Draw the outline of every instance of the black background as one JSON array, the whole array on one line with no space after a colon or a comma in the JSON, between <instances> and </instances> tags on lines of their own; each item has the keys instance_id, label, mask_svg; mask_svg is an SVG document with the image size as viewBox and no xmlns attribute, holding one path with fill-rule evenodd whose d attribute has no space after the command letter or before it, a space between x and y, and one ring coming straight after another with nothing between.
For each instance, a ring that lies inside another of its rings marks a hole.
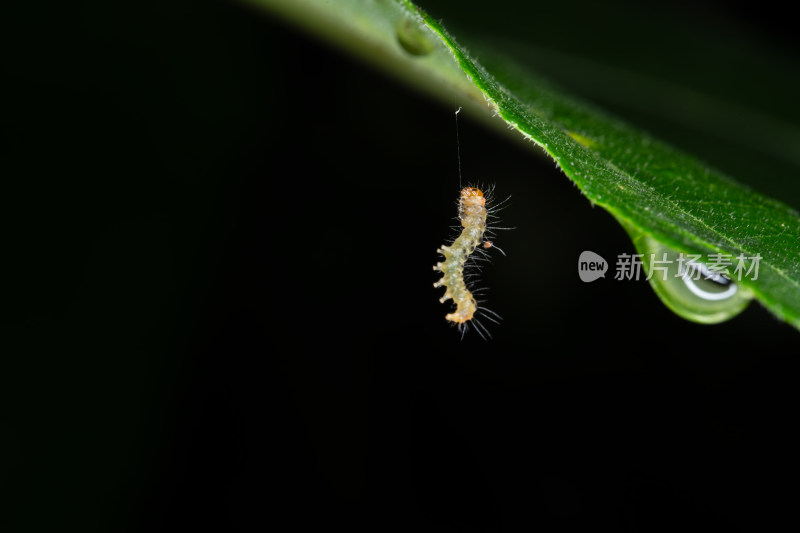
<instances>
[{"instance_id":1,"label":"black background","mask_svg":"<svg viewBox=\"0 0 800 533\"><path fill-rule=\"evenodd\" d=\"M499 197L512 195L498 243L504 250L481 275L490 307L505 317L488 342L448 327L433 284L436 247L450 237L458 185L453 110L408 91L395 82L277 22L236 4L188 1L130 5L15 6L4 33L7 84L2 202L3 253L0 481L4 521L21 530L142 531L179 530L258 531L282 521L285 532L335 526L354 531L561 531L601 527L616 531L673 531L690 523L704 528L749 531L796 519L797 332L754 304L738 318L715 327L687 323L666 310L645 282L579 282L574 264L583 249L611 258L634 247L610 214L591 206L551 162L460 114L464 178L496 184ZM733 8L724 15L788 48L795 44L777 16L757 18Z\"/></svg>"}]
</instances>

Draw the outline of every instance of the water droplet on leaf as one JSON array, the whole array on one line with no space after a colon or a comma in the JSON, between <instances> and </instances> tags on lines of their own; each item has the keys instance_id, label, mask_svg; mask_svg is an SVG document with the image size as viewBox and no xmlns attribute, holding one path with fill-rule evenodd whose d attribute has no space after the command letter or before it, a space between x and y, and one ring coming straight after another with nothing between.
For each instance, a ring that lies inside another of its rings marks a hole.
<instances>
[{"instance_id":1,"label":"water droplet on leaf","mask_svg":"<svg viewBox=\"0 0 800 533\"><path fill-rule=\"evenodd\" d=\"M752 291L730 279L721 272L711 270L704 264L692 261L687 254L682 254L647 235L638 232L626 226L642 259L645 271L650 277L651 286L665 305L680 316L691 321L706 324L712 324L729 320L743 311L753 298ZM702 255L699 259L707 259L708 255Z\"/></svg>"},{"instance_id":2,"label":"water droplet on leaf","mask_svg":"<svg viewBox=\"0 0 800 533\"><path fill-rule=\"evenodd\" d=\"M398 23L396 30L398 41L405 51L413 55L420 56L430 54L434 49L434 44L422 29L412 20L405 18Z\"/></svg>"}]
</instances>

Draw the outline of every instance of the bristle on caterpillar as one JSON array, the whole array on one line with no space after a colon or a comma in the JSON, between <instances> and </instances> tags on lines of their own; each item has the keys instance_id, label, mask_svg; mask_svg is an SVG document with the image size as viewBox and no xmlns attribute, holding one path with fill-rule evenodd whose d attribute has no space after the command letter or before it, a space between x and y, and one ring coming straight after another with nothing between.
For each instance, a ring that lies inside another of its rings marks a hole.
<instances>
[{"instance_id":1,"label":"bristle on caterpillar","mask_svg":"<svg viewBox=\"0 0 800 533\"><path fill-rule=\"evenodd\" d=\"M444 303L449 299L453 300L457 307L455 311L446 315L447 320L459 325L463 325L473 319L478 309L477 303L472 293L468 290L464 278L464 269L466 262L479 245L488 248L493 246L491 241L481 242L487 227L487 216L486 199L482 190L474 187L466 187L461 190L458 209L460 223L463 228L460 234L450 246L442 246L437 251L446 258L434 266L433 270L442 272L442 278L434 284L434 287L446 286L446 292L439 302Z\"/></svg>"}]
</instances>

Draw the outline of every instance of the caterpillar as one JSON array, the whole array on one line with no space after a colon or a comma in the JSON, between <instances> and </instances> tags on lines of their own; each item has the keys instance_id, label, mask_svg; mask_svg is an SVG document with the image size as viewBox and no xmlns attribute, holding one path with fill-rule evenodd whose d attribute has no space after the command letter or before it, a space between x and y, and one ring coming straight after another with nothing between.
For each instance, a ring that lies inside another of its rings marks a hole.
<instances>
[{"instance_id":1,"label":"caterpillar","mask_svg":"<svg viewBox=\"0 0 800 533\"><path fill-rule=\"evenodd\" d=\"M493 322L498 322L489 315L490 314L499 319L499 315L483 307L478 308L478 303L473 294L467 287L464 274L468 259L477 250L483 254L483 249L496 248L503 253L489 240L482 240L487 232L487 219L491 216L487 207L487 196L491 196L491 189L485 197L482 190L476 187L466 187L461 190L459 202L458 217L463 228L460 234L450 246L442 246L436 251L446 258L434 266L433 270L443 273L441 279L434 283L435 288L445 286L446 292L440 299L441 304L452 298L457 310L447 314L444 318L462 328L462 334L471 320L481 336L489 335L488 331L475 316L482 310L482 315Z\"/></svg>"}]
</instances>

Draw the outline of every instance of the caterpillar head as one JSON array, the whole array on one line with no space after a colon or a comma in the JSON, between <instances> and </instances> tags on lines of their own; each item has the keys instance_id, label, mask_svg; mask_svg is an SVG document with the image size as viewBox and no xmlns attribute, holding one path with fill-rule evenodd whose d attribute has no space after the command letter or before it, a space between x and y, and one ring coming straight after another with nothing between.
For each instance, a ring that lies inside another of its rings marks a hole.
<instances>
[{"instance_id":1,"label":"caterpillar head","mask_svg":"<svg viewBox=\"0 0 800 533\"><path fill-rule=\"evenodd\" d=\"M485 206L486 201L483 193L480 189L472 187L466 187L461 190L461 204L464 206Z\"/></svg>"}]
</instances>

